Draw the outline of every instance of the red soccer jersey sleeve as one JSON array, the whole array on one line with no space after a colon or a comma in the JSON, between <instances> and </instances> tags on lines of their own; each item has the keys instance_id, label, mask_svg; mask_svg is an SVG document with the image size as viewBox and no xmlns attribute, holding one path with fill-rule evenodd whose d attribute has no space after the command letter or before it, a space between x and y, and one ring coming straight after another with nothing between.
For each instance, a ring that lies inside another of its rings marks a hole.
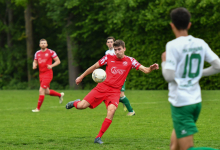
<instances>
[{"instance_id":1,"label":"red soccer jersey sleeve","mask_svg":"<svg viewBox=\"0 0 220 150\"><path fill-rule=\"evenodd\" d=\"M132 68L134 68L138 70L141 64L138 61L131 57L125 56L124 58L120 59L117 58L116 55L108 55L108 54L103 57L103 58L99 60L99 65L101 66L106 65L106 72L107 76L106 80L102 83L101 83L97 86L101 86L103 84L108 85L106 86L112 87L120 91L123 85L128 74Z\"/></svg>"},{"instance_id":2,"label":"red soccer jersey sleeve","mask_svg":"<svg viewBox=\"0 0 220 150\"><path fill-rule=\"evenodd\" d=\"M52 71L52 69L48 69L47 66L47 65L51 65L53 60L53 58L57 57L57 56L56 52L50 49L47 49L47 50L43 52L42 50L37 51L35 54L35 55L34 59L38 61L39 72L41 73L49 71Z\"/></svg>"}]
</instances>

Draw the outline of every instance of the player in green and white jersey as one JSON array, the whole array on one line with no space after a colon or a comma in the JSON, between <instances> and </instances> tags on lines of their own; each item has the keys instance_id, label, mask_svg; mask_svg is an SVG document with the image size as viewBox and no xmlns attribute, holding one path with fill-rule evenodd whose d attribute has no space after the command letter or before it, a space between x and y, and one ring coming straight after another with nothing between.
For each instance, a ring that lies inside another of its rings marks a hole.
<instances>
[{"instance_id":1,"label":"player in green and white jersey","mask_svg":"<svg viewBox=\"0 0 220 150\"><path fill-rule=\"evenodd\" d=\"M123 103L124 111L128 110L128 112L127 116L131 116L135 115L135 112L131 106L129 101L127 97L126 97L124 93L125 91L125 82L124 85L122 87L120 95L120 99L119 101ZM105 53L106 56L106 54L115 55L115 50L114 52L113 44L115 40L114 37L111 36L107 38L106 45L108 46L109 50L108 49Z\"/></svg>"},{"instance_id":2,"label":"player in green and white jersey","mask_svg":"<svg viewBox=\"0 0 220 150\"><path fill-rule=\"evenodd\" d=\"M199 81L202 76L208 76L220 72L220 61L217 55L213 52L205 41L201 39L188 35L188 30L191 25L190 20L191 16L188 10L184 8L180 7L172 10L170 14L172 22L170 24L176 38L166 44L166 52L163 53L161 57L162 59L162 72L165 80L169 82L169 97L168 99L171 104L171 108L174 130L172 131L170 149L173 150L215 150L212 148L204 148L206 147L194 148L193 145L193 135L198 131L195 123L197 120L200 113L201 107L201 91ZM205 61L211 64L211 67L204 69L204 61Z\"/></svg>"}]
</instances>

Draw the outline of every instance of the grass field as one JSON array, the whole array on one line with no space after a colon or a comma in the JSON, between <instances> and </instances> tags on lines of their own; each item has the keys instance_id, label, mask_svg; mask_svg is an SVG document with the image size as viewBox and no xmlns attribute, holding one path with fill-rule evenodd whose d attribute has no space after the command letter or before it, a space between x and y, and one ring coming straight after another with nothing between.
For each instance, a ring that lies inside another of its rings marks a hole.
<instances>
[{"instance_id":1,"label":"grass field","mask_svg":"<svg viewBox=\"0 0 220 150\"><path fill-rule=\"evenodd\" d=\"M106 115L106 109L104 104L102 104L95 109L77 110L74 108L70 110L66 110L65 107L66 103L70 101L78 98L82 99L89 91L65 91L64 103L60 105L57 97L46 96L40 112L36 113L31 112L31 110L36 108L38 99L38 91L2 91L0 91L0 111L1 115L0 124L0 149L3 150L33 150L37 149L40 150L55 149L59 150L82 149L82 150L91 149L137 150L168 150L172 125L170 114L170 106L167 100L168 91L126 91L126 95L129 99L136 113L136 116L127 117L125 112L123 110L122 104L120 104L111 125L102 138L104 144L102 145L94 144L94 139L98 133L102 123ZM207 147L220 148L220 91L202 91L203 103L203 107L197 125L199 131L195 136L195 147L205 146Z\"/></svg>"}]
</instances>

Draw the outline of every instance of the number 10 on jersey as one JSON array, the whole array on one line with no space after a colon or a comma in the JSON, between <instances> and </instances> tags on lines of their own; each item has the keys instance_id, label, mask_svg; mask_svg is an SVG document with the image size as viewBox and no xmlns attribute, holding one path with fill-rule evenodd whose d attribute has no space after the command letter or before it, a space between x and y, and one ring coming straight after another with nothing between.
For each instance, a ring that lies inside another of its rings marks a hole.
<instances>
[{"instance_id":1,"label":"number 10 on jersey","mask_svg":"<svg viewBox=\"0 0 220 150\"><path fill-rule=\"evenodd\" d=\"M200 71L201 57L201 55L199 54L187 54L185 60L184 72L182 76L182 78L186 78L187 74L189 78L194 78L198 76ZM193 63L193 59L196 60L198 60L198 63L194 64ZM192 68L196 68L196 72L192 72ZM187 69L187 68L189 68L188 72Z\"/></svg>"}]
</instances>

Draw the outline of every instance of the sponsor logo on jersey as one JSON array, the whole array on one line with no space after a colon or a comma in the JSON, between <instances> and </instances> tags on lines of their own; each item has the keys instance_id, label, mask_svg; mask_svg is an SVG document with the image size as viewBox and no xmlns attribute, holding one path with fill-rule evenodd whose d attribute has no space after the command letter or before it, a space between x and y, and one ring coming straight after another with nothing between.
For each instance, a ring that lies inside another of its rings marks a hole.
<instances>
[{"instance_id":1,"label":"sponsor logo on jersey","mask_svg":"<svg viewBox=\"0 0 220 150\"><path fill-rule=\"evenodd\" d=\"M38 63L45 63L47 59L43 59L39 58L38 61Z\"/></svg>"},{"instance_id":2,"label":"sponsor logo on jersey","mask_svg":"<svg viewBox=\"0 0 220 150\"><path fill-rule=\"evenodd\" d=\"M125 66L129 65L128 64L127 61L124 61L123 64Z\"/></svg>"},{"instance_id":3,"label":"sponsor logo on jersey","mask_svg":"<svg viewBox=\"0 0 220 150\"><path fill-rule=\"evenodd\" d=\"M112 61L110 62L114 62L116 61Z\"/></svg>"},{"instance_id":4,"label":"sponsor logo on jersey","mask_svg":"<svg viewBox=\"0 0 220 150\"><path fill-rule=\"evenodd\" d=\"M119 69L117 67L113 67L112 66L111 71L113 74L119 74L121 75L127 70Z\"/></svg>"}]
</instances>

